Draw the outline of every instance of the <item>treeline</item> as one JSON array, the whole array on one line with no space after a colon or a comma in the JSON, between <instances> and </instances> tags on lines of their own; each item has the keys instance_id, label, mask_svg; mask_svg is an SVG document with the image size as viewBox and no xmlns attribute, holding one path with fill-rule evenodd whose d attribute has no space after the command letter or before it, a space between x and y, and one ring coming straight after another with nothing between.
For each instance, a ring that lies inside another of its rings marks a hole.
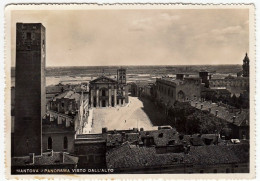
<instances>
[{"instance_id":1,"label":"treeline","mask_svg":"<svg viewBox=\"0 0 260 181\"><path fill-rule=\"evenodd\" d=\"M227 123L226 121L211 114L207 111L202 111L197 109L193 107L188 103L186 103L176 102L173 109L172 107L168 112L168 122L171 126L176 128L178 132L185 134L194 134L198 133L203 134L209 134L220 133L223 129L227 127Z\"/></svg>"}]
</instances>

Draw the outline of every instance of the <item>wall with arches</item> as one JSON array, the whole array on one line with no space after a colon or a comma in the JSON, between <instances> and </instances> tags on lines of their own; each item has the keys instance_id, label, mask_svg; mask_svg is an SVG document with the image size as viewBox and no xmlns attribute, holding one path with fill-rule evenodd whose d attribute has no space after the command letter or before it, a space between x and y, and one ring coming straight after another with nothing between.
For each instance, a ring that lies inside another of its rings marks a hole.
<instances>
[{"instance_id":1,"label":"wall with arches","mask_svg":"<svg viewBox=\"0 0 260 181\"><path fill-rule=\"evenodd\" d=\"M59 133L44 133L42 137L42 146L43 152L51 151L52 150L56 152L60 152L63 151L71 153L75 152L74 151L74 132L71 133L67 132L63 132ZM67 142L66 140L67 138Z\"/></svg>"}]
</instances>

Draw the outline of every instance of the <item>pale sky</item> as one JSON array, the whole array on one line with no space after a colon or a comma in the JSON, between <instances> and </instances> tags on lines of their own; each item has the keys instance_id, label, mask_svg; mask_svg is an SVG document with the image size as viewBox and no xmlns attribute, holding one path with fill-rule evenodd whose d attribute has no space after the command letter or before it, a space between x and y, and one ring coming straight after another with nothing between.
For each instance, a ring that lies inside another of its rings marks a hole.
<instances>
[{"instance_id":1,"label":"pale sky","mask_svg":"<svg viewBox=\"0 0 260 181\"><path fill-rule=\"evenodd\" d=\"M173 9L169 10L78 10L56 11L52 10L46 11L12 11L12 66L15 66L15 26L16 22L30 23L42 23L46 29L46 66L85 66L108 65L183 65L206 64L242 64L245 53L249 51L249 11L246 9L219 9L197 10L187 9L180 10Z\"/></svg>"}]
</instances>

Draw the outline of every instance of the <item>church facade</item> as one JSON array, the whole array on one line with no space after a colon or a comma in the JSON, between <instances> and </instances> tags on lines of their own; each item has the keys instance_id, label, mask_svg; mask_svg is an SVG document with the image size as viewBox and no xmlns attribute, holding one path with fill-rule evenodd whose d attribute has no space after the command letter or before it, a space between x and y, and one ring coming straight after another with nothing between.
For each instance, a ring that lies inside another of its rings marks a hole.
<instances>
[{"instance_id":1,"label":"church facade","mask_svg":"<svg viewBox=\"0 0 260 181\"><path fill-rule=\"evenodd\" d=\"M119 77L120 82L103 75L91 81L90 82L89 87L90 85L90 103L91 107L110 107L123 106L127 104L128 102L128 91L126 83L126 81L121 81L121 78L125 78L125 73L124 76Z\"/></svg>"}]
</instances>

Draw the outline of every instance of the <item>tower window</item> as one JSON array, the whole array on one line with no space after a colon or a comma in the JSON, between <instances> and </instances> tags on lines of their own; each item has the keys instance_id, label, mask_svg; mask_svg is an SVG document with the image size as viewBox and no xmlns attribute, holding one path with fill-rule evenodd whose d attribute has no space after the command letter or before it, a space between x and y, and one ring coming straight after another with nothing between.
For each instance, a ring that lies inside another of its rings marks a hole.
<instances>
[{"instance_id":1,"label":"tower window","mask_svg":"<svg viewBox=\"0 0 260 181\"><path fill-rule=\"evenodd\" d=\"M66 136L65 135L63 142L63 146L65 150L68 148L68 140Z\"/></svg>"},{"instance_id":2,"label":"tower window","mask_svg":"<svg viewBox=\"0 0 260 181\"><path fill-rule=\"evenodd\" d=\"M31 50L31 46L29 44L27 47L27 50Z\"/></svg>"},{"instance_id":3,"label":"tower window","mask_svg":"<svg viewBox=\"0 0 260 181\"><path fill-rule=\"evenodd\" d=\"M50 150L52 150L52 138L50 136L48 139L48 143L47 148Z\"/></svg>"},{"instance_id":4,"label":"tower window","mask_svg":"<svg viewBox=\"0 0 260 181\"><path fill-rule=\"evenodd\" d=\"M157 136L160 138L162 138L163 137L163 133L161 133Z\"/></svg>"},{"instance_id":5,"label":"tower window","mask_svg":"<svg viewBox=\"0 0 260 181\"><path fill-rule=\"evenodd\" d=\"M32 37L31 36L31 32L27 32L26 35L27 39L31 39Z\"/></svg>"}]
</instances>

